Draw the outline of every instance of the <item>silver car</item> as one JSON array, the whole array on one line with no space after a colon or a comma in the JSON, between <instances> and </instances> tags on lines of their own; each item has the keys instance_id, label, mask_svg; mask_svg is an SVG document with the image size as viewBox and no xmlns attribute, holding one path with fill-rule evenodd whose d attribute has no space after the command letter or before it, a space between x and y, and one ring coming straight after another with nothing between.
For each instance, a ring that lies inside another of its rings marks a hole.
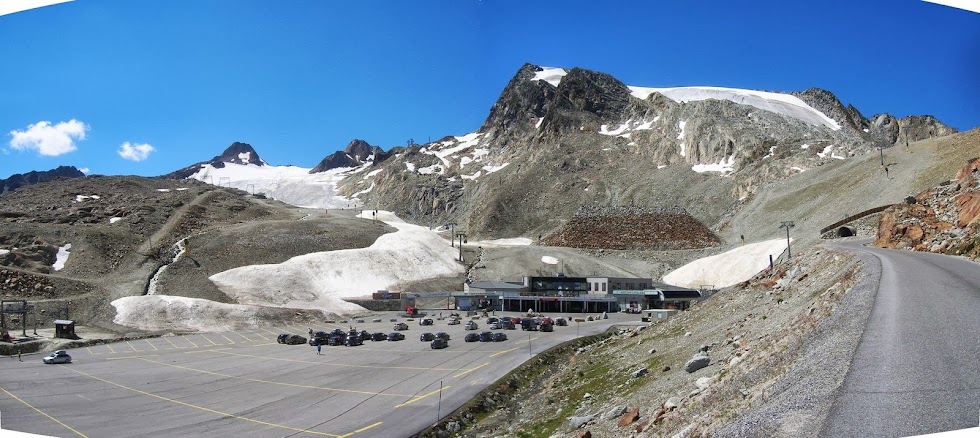
<instances>
[{"instance_id":1,"label":"silver car","mask_svg":"<svg viewBox=\"0 0 980 438\"><path fill-rule=\"evenodd\" d=\"M44 364L71 363L72 359L70 355L64 350L57 350L42 359Z\"/></svg>"}]
</instances>

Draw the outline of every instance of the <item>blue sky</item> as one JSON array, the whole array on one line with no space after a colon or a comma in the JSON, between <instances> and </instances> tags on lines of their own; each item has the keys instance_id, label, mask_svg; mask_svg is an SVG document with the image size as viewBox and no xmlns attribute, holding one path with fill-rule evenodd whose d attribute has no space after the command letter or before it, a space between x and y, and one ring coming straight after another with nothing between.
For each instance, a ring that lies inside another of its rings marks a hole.
<instances>
[{"instance_id":1,"label":"blue sky","mask_svg":"<svg viewBox=\"0 0 980 438\"><path fill-rule=\"evenodd\" d=\"M697 85L792 91L815 87L826 88L867 116L884 112L900 116L930 114L962 131L980 126L980 14L915 0L703 2L455 0L435 1L80 0L0 17L0 177L69 164L100 174L160 175L216 155L234 141L250 142L268 163L311 166L357 137L384 148L471 132L479 127L502 89L524 62L569 68L577 66L610 73L627 84L651 87Z\"/></svg>"}]
</instances>

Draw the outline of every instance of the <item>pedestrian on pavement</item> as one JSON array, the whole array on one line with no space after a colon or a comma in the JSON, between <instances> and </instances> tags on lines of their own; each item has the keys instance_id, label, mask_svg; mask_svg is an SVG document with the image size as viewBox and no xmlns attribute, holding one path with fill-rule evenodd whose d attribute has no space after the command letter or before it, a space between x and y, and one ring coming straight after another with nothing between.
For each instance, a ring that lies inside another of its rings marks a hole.
<instances>
[{"instance_id":1,"label":"pedestrian on pavement","mask_svg":"<svg viewBox=\"0 0 980 438\"><path fill-rule=\"evenodd\" d=\"M317 355L321 355L321 344L319 343L317 343L316 347L317 351Z\"/></svg>"},{"instance_id":2,"label":"pedestrian on pavement","mask_svg":"<svg viewBox=\"0 0 980 438\"><path fill-rule=\"evenodd\" d=\"M20 350L18 350L18 360L22 362L23 362L21 357L21 353L22 354Z\"/></svg>"}]
</instances>

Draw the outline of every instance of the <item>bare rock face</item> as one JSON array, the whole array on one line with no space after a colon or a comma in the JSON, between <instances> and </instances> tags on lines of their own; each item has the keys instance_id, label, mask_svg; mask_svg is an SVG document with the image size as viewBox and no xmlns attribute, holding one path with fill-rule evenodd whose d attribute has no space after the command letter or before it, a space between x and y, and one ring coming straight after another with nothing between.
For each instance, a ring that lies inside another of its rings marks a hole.
<instances>
[{"instance_id":1,"label":"bare rock face","mask_svg":"<svg viewBox=\"0 0 980 438\"><path fill-rule=\"evenodd\" d=\"M261 166L265 166L266 164L250 144L238 142L234 142L221 154L205 162L200 162L163 176L161 178L174 179L185 179L196 173L206 165L210 165L216 168L223 168L226 163L237 164Z\"/></svg>"},{"instance_id":2,"label":"bare rock face","mask_svg":"<svg viewBox=\"0 0 980 438\"><path fill-rule=\"evenodd\" d=\"M594 249L612 249L616 250L643 249L668 250L702 248L716 245L721 242L711 231L681 208L663 209L649 209L634 207L609 208L581 207L569 222L553 235L542 240L547 245Z\"/></svg>"},{"instance_id":3,"label":"bare rock face","mask_svg":"<svg viewBox=\"0 0 980 438\"><path fill-rule=\"evenodd\" d=\"M898 204L882 213L875 245L879 247L911 249L915 250L964 255L975 259L980 257L980 157L972 160L958 172L955 179L947 181L934 188L922 192L914 197L915 204Z\"/></svg>"},{"instance_id":4,"label":"bare rock face","mask_svg":"<svg viewBox=\"0 0 980 438\"><path fill-rule=\"evenodd\" d=\"M327 171L332 169L348 167L355 167L369 162L380 163L389 157L391 153L385 153L381 147L371 145L364 140L354 139L347 145L343 151L338 151L326 157L315 167L309 173L318 173Z\"/></svg>"},{"instance_id":5,"label":"bare rock face","mask_svg":"<svg viewBox=\"0 0 980 438\"><path fill-rule=\"evenodd\" d=\"M80 178L86 175L73 166L60 166L54 169L46 171L33 171L22 174L16 174L12 175L6 179L0 179L0 196L4 193L12 191L23 186L30 185L59 178Z\"/></svg>"}]
</instances>

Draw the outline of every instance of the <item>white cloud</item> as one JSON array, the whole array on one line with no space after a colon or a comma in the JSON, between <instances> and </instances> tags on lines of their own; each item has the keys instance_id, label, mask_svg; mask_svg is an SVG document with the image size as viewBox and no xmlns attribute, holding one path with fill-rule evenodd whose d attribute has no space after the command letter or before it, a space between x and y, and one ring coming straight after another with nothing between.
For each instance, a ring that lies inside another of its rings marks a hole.
<instances>
[{"instance_id":1,"label":"white cloud","mask_svg":"<svg viewBox=\"0 0 980 438\"><path fill-rule=\"evenodd\" d=\"M90 169L86 167L82 167L84 168L77 169L81 172L87 175L88 174L90 173Z\"/></svg>"},{"instance_id":2,"label":"white cloud","mask_svg":"<svg viewBox=\"0 0 980 438\"><path fill-rule=\"evenodd\" d=\"M82 122L75 119L65 122L61 122L52 126L50 121L42 121L28 126L26 130L22 131L15 130L10 132L12 139L10 143L11 148L22 151L27 150L34 150L43 156L58 156L78 150L75 144L76 140L84 140L86 133L90 128Z\"/></svg>"},{"instance_id":3,"label":"white cloud","mask_svg":"<svg viewBox=\"0 0 980 438\"><path fill-rule=\"evenodd\" d=\"M150 144L131 144L129 141L122 144L117 152L124 159L137 162L142 161L148 158L149 154L155 150Z\"/></svg>"}]
</instances>

